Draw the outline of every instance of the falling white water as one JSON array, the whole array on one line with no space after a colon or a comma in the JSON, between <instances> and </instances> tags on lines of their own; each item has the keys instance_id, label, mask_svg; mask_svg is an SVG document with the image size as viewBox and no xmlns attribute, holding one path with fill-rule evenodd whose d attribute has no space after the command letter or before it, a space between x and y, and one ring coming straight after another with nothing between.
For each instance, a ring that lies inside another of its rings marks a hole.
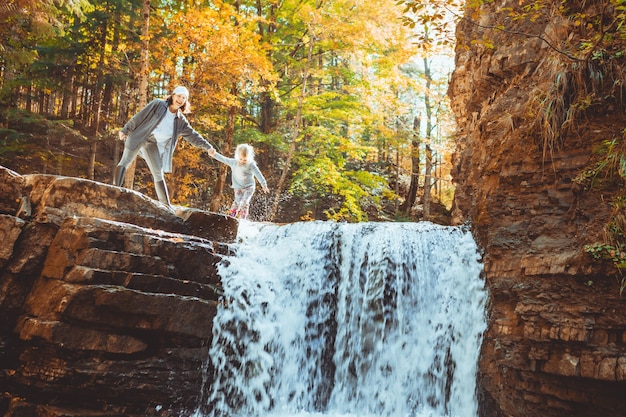
<instances>
[{"instance_id":1,"label":"falling white water","mask_svg":"<svg viewBox=\"0 0 626 417\"><path fill-rule=\"evenodd\" d=\"M236 254L221 264L220 269L225 295L214 323L214 335L207 372L208 385L196 416L237 416L282 417L305 416L334 417L440 417L444 416L477 417L476 366L483 332L486 327L485 309L486 293L481 277L482 265L472 234L462 228L445 227L427 223L385 223L341 224L330 222L310 222L285 225L263 224L243 221L240 225Z\"/></svg>"}]
</instances>

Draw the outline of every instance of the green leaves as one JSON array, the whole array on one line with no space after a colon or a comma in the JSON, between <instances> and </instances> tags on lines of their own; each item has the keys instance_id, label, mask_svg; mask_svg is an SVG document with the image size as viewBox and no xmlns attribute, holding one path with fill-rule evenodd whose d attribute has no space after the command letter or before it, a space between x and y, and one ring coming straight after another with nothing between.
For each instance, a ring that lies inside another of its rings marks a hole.
<instances>
[{"instance_id":1,"label":"green leaves","mask_svg":"<svg viewBox=\"0 0 626 417\"><path fill-rule=\"evenodd\" d=\"M576 182L585 182L589 188L597 188L611 182L620 181L615 189L621 190L613 199L612 215L604 227L604 238L602 242L585 245L584 250L597 260L610 260L620 272L621 280L620 287L620 296L626 288L626 280L621 273L626 267L626 197L624 193L626 182L626 155L624 151L624 140L626 140L626 128L623 137L603 141L602 146L597 152L595 165L585 171L577 177Z\"/></svg>"},{"instance_id":2,"label":"green leaves","mask_svg":"<svg viewBox=\"0 0 626 417\"><path fill-rule=\"evenodd\" d=\"M375 173L359 170L353 171L345 170L335 161L327 157L318 157L311 160L309 164L302 164L292 179L290 191L296 195L307 200L312 204L319 200L332 200L337 202L324 212L329 220L357 222L368 220L367 210L371 209L376 211L381 209L381 204L384 199L391 199L395 197L392 191L388 188L386 179Z\"/></svg>"}]
</instances>

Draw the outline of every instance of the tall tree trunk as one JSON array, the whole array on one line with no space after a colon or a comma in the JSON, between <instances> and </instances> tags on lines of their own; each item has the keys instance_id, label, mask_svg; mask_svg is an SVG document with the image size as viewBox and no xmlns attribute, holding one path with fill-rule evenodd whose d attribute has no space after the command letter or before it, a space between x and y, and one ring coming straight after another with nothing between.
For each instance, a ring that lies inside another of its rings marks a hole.
<instances>
[{"instance_id":1,"label":"tall tree trunk","mask_svg":"<svg viewBox=\"0 0 626 417\"><path fill-rule=\"evenodd\" d=\"M83 71L81 75L81 79L79 82L82 88L81 94L80 111L78 112L79 118L83 126L88 126L89 114L89 110L91 107L90 92L89 88L84 87L92 84L91 73L89 68L90 62L87 67L83 67Z\"/></svg>"},{"instance_id":2,"label":"tall tree trunk","mask_svg":"<svg viewBox=\"0 0 626 417\"><path fill-rule=\"evenodd\" d=\"M308 80L312 57L312 53L314 45L314 36L311 31L308 48L307 58L302 76L302 85L299 97L297 110L291 134L288 153L283 169L275 190L274 200L269 215L269 221L274 221L278 212L278 207L282 193L284 189L292 160L295 154L296 146L296 141L300 133L300 128L302 121L302 111L304 99L307 94L307 80Z\"/></svg>"},{"instance_id":3,"label":"tall tree trunk","mask_svg":"<svg viewBox=\"0 0 626 417\"><path fill-rule=\"evenodd\" d=\"M66 76L66 80L68 80L69 85L66 84L63 90L62 95L61 114L61 118L66 119L69 117L70 102L72 101L71 95L74 78L74 74L75 66L71 65L68 69Z\"/></svg>"},{"instance_id":4,"label":"tall tree trunk","mask_svg":"<svg viewBox=\"0 0 626 417\"><path fill-rule=\"evenodd\" d=\"M149 74L150 70L149 65L149 39L150 17L151 0L143 0L142 12L141 49L140 74L140 78L139 91L140 95L139 104L139 108L143 108L148 103L148 94Z\"/></svg>"},{"instance_id":5,"label":"tall tree trunk","mask_svg":"<svg viewBox=\"0 0 626 417\"><path fill-rule=\"evenodd\" d=\"M396 151L395 173L396 182L395 180L395 190L394 190L396 195L399 195L400 175L400 152L399 145ZM397 213L398 212L398 208L397 201L396 199L395 209Z\"/></svg>"},{"instance_id":6,"label":"tall tree trunk","mask_svg":"<svg viewBox=\"0 0 626 417\"><path fill-rule=\"evenodd\" d=\"M26 100L26 110L30 113L32 113L33 103L33 89L32 84L29 84L26 90L26 95L27 93Z\"/></svg>"},{"instance_id":7,"label":"tall tree trunk","mask_svg":"<svg viewBox=\"0 0 626 417\"><path fill-rule=\"evenodd\" d=\"M70 106L69 110L68 117L75 119L77 115L77 108L79 100L79 85L80 67L73 66L73 72L72 70L73 75L71 87L72 89Z\"/></svg>"},{"instance_id":8,"label":"tall tree trunk","mask_svg":"<svg viewBox=\"0 0 626 417\"><path fill-rule=\"evenodd\" d=\"M40 114L44 114L45 104L45 96L44 91L40 89L40 90L37 91L38 100L37 98L37 113Z\"/></svg>"},{"instance_id":9,"label":"tall tree trunk","mask_svg":"<svg viewBox=\"0 0 626 417\"><path fill-rule=\"evenodd\" d=\"M121 90L118 108L116 119L115 121L116 125L122 125L129 118L130 108L130 97L129 92L132 87L130 83L127 80Z\"/></svg>"},{"instance_id":10,"label":"tall tree trunk","mask_svg":"<svg viewBox=\"0 0 626 417\"><path fill-rule=\"evenodd\" d=\"M276 23L275 25L277 8L276 3L270 4L270 13L266 16L263 15L263 6L261 0L257 0L256 5L258 18L258 32L261 38L271 42L271 38L276 30ZM260 98L260 104L261 108L260 113L260 122L259 120L260 131L264 134L270 134L274 125L273 118L273 111L275 107L275 101L268 92L262 92ZM273 60L273 51L270 47L266 55L271 63ZM269 83L262 81L263 87L268 86ZM265 28L264 23L267 22L267 31Z\"/></svg>"},{"instance_id":11,"label":"tall tree trunk","mask_svg":"<svg viewBox=\"0 0 626 417\"><path fill-rule=\"evenodd\" d=\"M432 180L433 159L433 155L432 150L429 144L426 144L425 149L425 173L424 184L423 207L423 220L429 220L431 214L430 211Z\"/></svg>"},{"instance_id":12,"label":"tall tree trunk","mask_svg":"<svg viewBox=\"0 0 626 417\"><path fill-rule=\"evenodd\" d=\"M95 138L93 138L90 145L90 154L88 162L88 179L93 180L95 179L95 165L96 161L97 149L98 140Z\"/></svg>"},{"instance_id":13,"label":"tall tree trunk","mask_svg":"<svg viewBox=\"0 0 626 417\"><path fill-rule=\"evenodd\" d=\"M426 145L425 149L426 153L424 186L423 201L423 216L424 220L428 220L430 216L431 189L432 185L432 174L433 158L431 146L430 147L432 136L432 107L430 101L430 93L432 78L430 68L430 64L427 58L424 58L424 73L426 82L425 97L426 127Z\"/></svg>"},{"instance_id":14,"label":"tall tree trunk","mask_svg":"<svg viewBox=\"0 0 626 417\"><path fill-rule=\"evenodd\" d=\"M56 175L63 175L64 168L65 154L65 136L66 135L62 134L59 141L59 147L60 151L58 156L57 157L57 170Z\"/></svg>"},{"instance_id":15,"label":"tall tree trunk","mask_svg":"<svg viewBox=\"0 0 626 417\"><path fill-rule=\"evenodd\" d=\"M53 155L50 149L51 148L50 143L50 135L48 134L47 133L45 141L47 154L46 157L42 158L43 160L42 174L48 174L48 165L52 155Z\"/></svg>"},{"instance_id":16,"label":"tall tree trunk","mask_svg":"<svg viewBox=\"0 0 626 417\"><path fill-rule=\"evenodd\" d=\"M139 109L141 109L147 105L148 95L149 60L149 40L150 0L143 0L142 12L141 47L140 75L139 90L140 97L139 104ZM134 161L128 168L125 175L124 182L124 187L131 189L133 188L134 178L136 165L136 161Z\"/></svg>"},{"instance_id":17,"label":"tall tree trunk","mask_svg":"<svg viewBox=\"0 0 626 417\"><path fill-rule=\"evenodd\" d=\"M110 68L109 69L104 80L104 88L101 111L105 122L104 126L102 126L103 130L108 130L111 119L112 104L114 88L111 75L114 69ZM113 6L113 10L111 11L112 19L111 29L113 33L112 40L110 44L112 51L112 56L115 56L119 52L120 36L120 26L116 22L121 22L121 3L116 1Z\"/></svg>"},{"instance_id":18,"label":"tall tree trunk","mask_svg":"<svg viewBox=\"0 0 626 417\"><path fill-rule=\"evenodd\" d=\"M87 178L94 181L95 173L95 166L97 151L97 140L98 142L102 113L102 88L104 75L105 57L107 45L108 20L105 20L105 24L100 28L101 32L100 37L100 53L98 59L97 69L96 90L94 93L94 109L95 113L93 116L93 136L91 139ZM109 7L108 1L106 7L108 12Z\"/></svg>"},{"instance_id":19,"label":"tall tree trunk","mask_svg":"<svg viewBox=\"0 0 626 417\"><path fill-rule=\"evenodd\" d=\"M418 187L419 187L420 159L420 152L419 148L420 144L420 137L421 119L416 116L413 122L413 136L411 142L411 175L410 184L407 196L404 202L400 207L400 211L405 213L406 215L410 215L413 206L416 200Z\"/></svg>"},{"instance_id":20,"label":"tall tree trunk","mask_svg":"<svg viewBox=\"0 0 626 417\"><path fill-rule=\"evenodd\" d=\"M97 135L100 128L102 101L102 92L104 67L105 63L105 53L107 45L107 39L108 23L105 19L105 24L101 27L100 42L100 53L98 58L96 76L96 88L94 94L93 132Z\"/></svg>"}]
</instances>

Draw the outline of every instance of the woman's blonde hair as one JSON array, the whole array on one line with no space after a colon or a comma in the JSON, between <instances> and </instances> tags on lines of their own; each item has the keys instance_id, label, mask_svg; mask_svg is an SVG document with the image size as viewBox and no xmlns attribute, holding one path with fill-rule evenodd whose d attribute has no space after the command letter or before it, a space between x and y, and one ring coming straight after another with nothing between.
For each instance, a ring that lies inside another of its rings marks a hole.
<instances>
[{"instance_id":1,"label":"woman's blonde hair","mask_svg":"<svg viewBox=\"0 0 626 417\"><path fill-rule=\"evenodd\" d=\"M244 156L248 158L248 162L250 162L254 161L254 158L255 154L254 149L251 145L247 144L238 144L235 151L235 155L236 159L239 156Z\"/></svg>"}]
</instances>

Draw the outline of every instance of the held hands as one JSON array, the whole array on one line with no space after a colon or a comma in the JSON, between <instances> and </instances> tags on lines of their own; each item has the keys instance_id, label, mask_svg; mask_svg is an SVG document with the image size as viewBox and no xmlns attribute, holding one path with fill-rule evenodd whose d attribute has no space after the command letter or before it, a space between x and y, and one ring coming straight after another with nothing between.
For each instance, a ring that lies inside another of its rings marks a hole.
<instances>
[{"instance_id":1,"label":"held hands","mask_svg":"<svg viewBox=\"0 0 626 417\"><path fill-rule=\"evenodd\" d=\"M120 141L124 141L126 139L127 135L125 134L121 131L120 131L118 135Z\"/></svg>"},{"instance_id":2,"label":"held hands","mask_svg":"<svg viewBox=\"0 0 626 417\"><path fill-rule=\"evenodd\" d=\"M207 151L209 155L213 157L216 153L217 152L215 148L212 148Z\"/></svg>"}]
</instances>

